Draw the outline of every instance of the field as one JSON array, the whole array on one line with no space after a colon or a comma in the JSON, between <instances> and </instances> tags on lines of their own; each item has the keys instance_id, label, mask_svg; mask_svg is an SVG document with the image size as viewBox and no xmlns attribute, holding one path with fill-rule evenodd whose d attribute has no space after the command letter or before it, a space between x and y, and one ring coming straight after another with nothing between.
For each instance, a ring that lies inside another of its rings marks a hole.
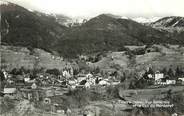
<instances>
[{"instance_id":1,"label":"field","mask_svg":"<svg viewBox=\"0 0 184 116\"><path fill-rule=\"evenodd\" d=\"M114 69L118 66L125 70L128 69L135 69L139 72L140 70L140 72L147 69L149 67L153 67L151 68L155 71L165 68L167 68L167 69L172 66L173 69L177 67L178 66L183 67L184 65L184 48L177 45L170 45L166 46L162 45L153 45L152 47L148 48L143 48L146 46L127 46L130 50L143 49L146 51L150 49L154 49L156 48L159 50L157 51L146 52L143 54L135 55L131 58L124 52L126 51L118 52L110 52L106 53L106 56L102 57L103 58L99 61L94 63L90 63L89 66L94 67L99 67L103 69Z\"/></svg>"},{"instance_id":2,"label":"field","mask_svg":"<svg viewBox=\"0 0 184 116\"><path fill-rule=\"evenodd\" d=\"M155 99L157 100L161 99L159 100L166 98L169 91L174 94L177 93L184 92L184 86L169 86L167 87L162 88L148 89L139 89L127 90L119 89L119 95L126 100L130 101L135 100L151 100Z\"/></svg>"},{"instance_id":3,"label":"field","mask_svg":"<svg viewBox=\"0 0 184 116\"><path fill-rule=\"evenodd\" d=\"M1 59L1 63L2 67L6 68L8 70L12 70L14 68L19 68L23 67L27 69L42 68L51 69L56 68L60 70L67 65L70 67L70 63L65 61L64 61L62 57L52 55L52 54L40 49L34 49L34 51L33 53L29 50L28 49L23 47L2 46L0 47Z\"/></svg>"},{"instance_id":4,"label":"field","mask_svg":"<svg viewBox=\"0 0 184 116\"><path fill-rule=\"evenodd\" d=\"M175 68L175 67L180 66L184 66L184 48L182 47L172 45L165 47L167 46L159 45L154 45L151 47L156 47L160 50L159 51L147 52L145 54L137 55L131 59L129 57L125 52L126 51L116 52L109 52L104 55L98 62L92 63L87 63L91 68L98 67L101 69L114 69L118 67L122 67L124 69L131 69L133 68L138 70L136 71L141 71L146 69L146 67L151 66L154 70L158 70L164 67L168 67L167 68L171 66ZM43 50L39 49L34 49L34 50L33 54L29 49L23 47L19 47L1 46L0 50L1 52L1 64L2 66L10 68L9 71L13 68L19 68L23 66L24 67L29 69L38 68L44 68L51 69L56 68L60 70L64 67L68 66L69 67L71 66L69 62L63 60L63 57L57 56ZM129 49L132 50L142 48L142 50L144 46L128 46Z\"/></svg>"}]
</instances>

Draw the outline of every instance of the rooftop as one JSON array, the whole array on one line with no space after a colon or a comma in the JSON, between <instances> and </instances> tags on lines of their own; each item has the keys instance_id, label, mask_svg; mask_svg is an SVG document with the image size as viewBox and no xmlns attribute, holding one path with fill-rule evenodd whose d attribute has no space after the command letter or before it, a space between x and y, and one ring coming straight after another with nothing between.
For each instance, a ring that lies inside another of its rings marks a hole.
<instances>
[{"instance_id":1,"label":"rooftop","mask_svg":"<svg viewBox=\"0 0 184 116\"><path fill-rule=\"evenodd\" d=\"M4 94L16 93L16 88L4 88Z\"/></svg>"}]
</instances>

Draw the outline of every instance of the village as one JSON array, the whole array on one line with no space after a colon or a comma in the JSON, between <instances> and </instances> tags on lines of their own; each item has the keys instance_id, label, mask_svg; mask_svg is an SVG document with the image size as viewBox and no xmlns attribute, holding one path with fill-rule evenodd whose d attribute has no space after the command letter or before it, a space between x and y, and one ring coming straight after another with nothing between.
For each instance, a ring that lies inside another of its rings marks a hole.
<instances>
[{"instance_id":1,"label":"village","mask_svg":"<svg viewBox=\"0 0 184 116\"><path fill-rule=\"evenodd\" d=\"M47 112L60 113L64 115L71 112L71 108L63 108L63 99L61 99L64 95L69 93L70 91L81 90L94 91L102 94L105 89L109 87L114 87L120 85L125 81L126 83L126 79L116 78L119 76L114 72L108 72L105 78L100 72L96 73L88 71L82 71L74 75L74 70L71 68L64 68L60 74L56 69L50 70L42 73L38 72L34 74L30 73L26 73L24 70L20 70L14 71L9 72L4 69L1 70L1 89L0 91L1 97L7 97L13 100L26 100L30 102L39 103L50 106L43 109ZM137 79L134 83L135 85L132 85L132 81L126 90L133 89L138 89L138 85L137 87L134 86L140 81L145 87L141 89L153 88L151 89L172 86L184 86L184 78L182 74L179 74L178 78L174 78L164 74L164 73L158 71L154 72L150 68L143 74L141 78ZM145 83L149 83L147 87ZM177 70L174 75L177 75Z\"/></svg>"}]
</instances>

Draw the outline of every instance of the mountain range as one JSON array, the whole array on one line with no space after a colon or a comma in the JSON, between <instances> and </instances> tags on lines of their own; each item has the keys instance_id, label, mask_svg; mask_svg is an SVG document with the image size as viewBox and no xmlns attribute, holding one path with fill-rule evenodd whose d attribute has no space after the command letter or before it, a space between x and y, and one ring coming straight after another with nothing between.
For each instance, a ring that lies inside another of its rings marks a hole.
<instances>
[{"instance_id":1,"label":"mountain range","mask_svg":"<svg viewBox=\"0 0 184 116\"><path fill-rule=\"evenodd\" d=\"M170 32L183 32L184 30L184 17L175 16L171 16L169 17L165 17L149 24L151 26L154 28L162 30L166 30Z\"/></svg>"},{"instance_id":2,"label":"mountain range","mask_svg":"<svg viewBox=\"0 0 184 116\"><path fill-rule=\"evenodd\" d=\"M83 21L83 23L77 24L75 26L67 24L72 23L72 19L63 15L50 15L38 12L34 12L12 3L6 4L0 4L1 12L1 26L2 44L5 45L22 46L30 48L40 48L50 52L56 52L65 57L75 57L80 54L87 54L100 52L107 51L119 51L124 50L124 45L137 45L160 44L177 44L184 45L184 30L183 32L184 24L184 17L165 17L153 22L145 24L139 23L132 19L128 18L124 18L117 16L109 14L102 14L96 17Z\"/></svg>"},{"instance_id":3,"label":"mountain range","mask_svg":"<svg viewBox=\"0 0 184 116\"><path fill-rule=\"evenodd\" d=\"M28 10L20 6L10 3L8 4L1 4L1 27L2 43L5 44L19 46L27 46L35 48L40 48L45 49L52 48L55 44L56 41L61 38L64 32L67 28L66 27L59 24L58 23L55 18L51 16L43 15L43 13L31 12Z\"/></svg>"}]
</instances>

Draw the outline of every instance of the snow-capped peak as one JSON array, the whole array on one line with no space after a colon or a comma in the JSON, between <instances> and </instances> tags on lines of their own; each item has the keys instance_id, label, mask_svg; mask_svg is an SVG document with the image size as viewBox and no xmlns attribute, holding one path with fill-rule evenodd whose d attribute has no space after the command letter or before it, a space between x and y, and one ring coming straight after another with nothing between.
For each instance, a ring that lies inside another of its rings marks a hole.
<instances>
[{"instance_id":1,"label":"snow-capped peak","mask_svg":"<svg viewBox=\"0 0 184 116\"><path fill-rule=\"evenodd\" d=\"M31 9L27 9L31 12L33 12L35 11Z\"/></svg>"},{"instance_id":2,"label":"snow-capped peak","mask_svg":"<svg viewBox=\"0 0 184 116\"><path fill-rule=\"evenodd\" d=\"M130 19L128 17L124 16L122 16L121 19Z\"/></svg>"},{"instance_id":3,"label":"snow-capped peak","mask_svg":"<svg viewBox=\"0 0 184 116\"><path fill-rule=\"evenodd\" d=\"M149 18L141 17L137 17L132 19L135 21L141 23L149 23L154 22L160 19L162 17L153 17Z\"/></svg>"}]
</instances>

